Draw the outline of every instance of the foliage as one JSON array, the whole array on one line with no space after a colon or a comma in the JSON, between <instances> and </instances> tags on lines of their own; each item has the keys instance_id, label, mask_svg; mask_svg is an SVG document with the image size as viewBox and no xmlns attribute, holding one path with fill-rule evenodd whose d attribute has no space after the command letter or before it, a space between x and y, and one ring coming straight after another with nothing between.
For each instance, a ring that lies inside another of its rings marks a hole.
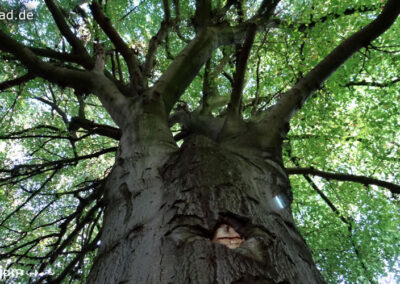
<instances>
[{"instance_id":1,"label":"foliage","mask_svg":"<svg viewBox=\"0 0 400 284\"><path fill-rule=\"evenodd\" d=\"M86 277L93 259L101 226L102 213L101 184L113 163L116 140L84 127L71 132L72 117L80 117L84 108L84 118L102 126L116 126L97 98L91 94L85 94L36 78L8 88L0 84L0 157L2 165L0 171L0 252L1 266L51 274L56 278L69 269L68 279L78 282ZM398 39L400 24L398 19L387 32L355 54L330 77L291 121L291 129L284 141L284 162L286 167L314 168L323 171L365 176L400 184L400 76L398 68L400 57L400 43ZM291 180L294 196L293 211L300 230L312 250L314 259L328 283L348 282L387 281L400 278L400 237L399 196L381 187L293 174ZM382 1L350 0L281 0L268 28L256 35L247 67L247 80L243 94L243 116L247 119L257 121L267 109L344 39L374 19L383 7ZM138 52L138 60L143 63L152 38L166 22L163 1L114 0L102 2L103 10L127 44ZM232 89L231 85L235 72L235 47L227 46L218 49L187 89L174 110L185 109L193 111L201 109L206 77L217 101L223 102L212 110L213 116L224 116ZM78 1L58 1L69 25L92 55L94 41L104 42L106 50L106 69L120 82L130 77L127 67L108 38L93 19L88 4L78 5ZM31 21L1 21L1 29L26 46L71 53L72 47L61 34L45 4L41 2L35 10L35 19ZM149 82L154 83L168 67L172 60L195 34L193 26L195 7L194 0L169 2L171 16L175 21L158 49ZM9 53L1 51L0 82L9 82L26 74L26 68ZM247 0L231 7L223 17L229 23L241 22L255 15L260 0ZM22 9L21 1L3 1L1 10ZM45 57L46 61L78 68L78 64ZM214 9L222 9L227 1L212 1ZM176 135L182 130L178 123L171 128Z\"/></svg>"}]
</instances>

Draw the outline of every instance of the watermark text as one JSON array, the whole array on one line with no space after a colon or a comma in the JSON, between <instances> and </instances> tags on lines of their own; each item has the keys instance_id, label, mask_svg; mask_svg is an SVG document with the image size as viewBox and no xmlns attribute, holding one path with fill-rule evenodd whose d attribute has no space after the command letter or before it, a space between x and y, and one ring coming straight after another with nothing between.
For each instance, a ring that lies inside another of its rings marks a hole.
<instances>
[{"instance_id":1,"label":"watermark text","mask_svg":"<svg viewBox=\"0 0 400 284\"><path fill-rule=\"evenodd\" d=\"M23 9L25 10L18 11L12 10L4 12L5 11L0 11L0 21L4 21L6 20L10 21L23 20L32 20L34 19L34 15L33 11L27 10Z\"/></svg>"},{"instance_id":2,"label":"watermark text","mask_svg":"<svg viewBox=\"0 0 400 284\"><path fill-rule=\"evenodd\" d=\"M16 269L12 268L8 269L3 269L1 266L0 268L0 281L10 279L16 279L25 276L25 275L31 277L36 277L40 274L36 271L30 272L27 272L21 269Z\"/></svg>"}]
</instances>

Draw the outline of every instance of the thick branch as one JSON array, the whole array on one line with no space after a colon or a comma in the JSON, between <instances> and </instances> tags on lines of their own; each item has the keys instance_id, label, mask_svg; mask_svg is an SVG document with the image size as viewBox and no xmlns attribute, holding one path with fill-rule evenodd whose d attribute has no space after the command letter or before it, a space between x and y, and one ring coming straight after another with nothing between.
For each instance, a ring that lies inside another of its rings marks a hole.
<instances>
[{"instance_id":1,"label":"thick branch","mask_svg":"<svg viewBox=\"0 0 400 284\"><path fill-rule=\"evenodd\" d=\"M203 79L203 92L202 101L200 109L200 114L205 115L210 115L214 109L220 107L225 106L229 102L229 98L224 96L220 96L215 80L222 72L224 68L228 63L231 59L231 52L223 52L224 56L220 61L217 66L215 66L211 71L211 60L208 60L206 64Z\"/></svg>"},{"instance_id":2,"label":"thick branch","mask_svg":"<svg viewBox=\"0 0 400 284\"><path fill-rule=\"evenodd\" d=\"M361 183L365 185L375 185L389 189L393 194L400 194L400 185L376 179L363 176L353 175L349 174L335 173L325 172L311 168L287 168L286 170L289 175L297 174L306 175L310 175L319 176L328 179L333 179L341 181L349 181L354 182Z\"/></svg>"},{"instance_id":3,"label":"thick branch","mask_svg":"<svg viewBox=\"0 0 400 284\"><path fill-rule=\"evenodd\" d=\"M55 0L45 0L46 5L51 13L55 21L57 26L61 33L67 40L71 45L73 47L73 51L76 53L84 55L89 58L89 56L85 48L80 40L74 35L70 29L60 8Z\"/></svg>"},{"instance_id":4,"label":"thick branch","mask_svg":"<svg viewBox=\"0 0 400 284\"><path fill-rule=\"evenodd\" d=\"M352 55L361 48L366 46L383 33L392 25L400 12L400 1L396 0L389 0L380 15L372 22L345 40L338 46L315 67L291 89L283 95L276 105L269 112L267 119L273 119L275 124L284 125L291 119L296 111L301 108L307 99L311 96L314 91L318 89L323 82Z\"/></svg>"},{"instance_id":5,"label":"thick branch","mask_svg":"<svg viewBox=\"0 0 400 284\"><path fill-rule=\"evenodd\" d=\"M21 44L5 33L0 30L0 49L4 51L12 54L26 66L31 73L63 87L67 86L84 90L90 89L90 73L85 71L73 70L55 66L41 60L27 47Z\"/></svg>"},{"instance_id":6,"label":"thick branch","mask_svg":"<svg viewBox=\"0 0 400 284\"><path fill-rule=\"evenodd\" d=\"M93 89L93 93L99 98L101 102L113 119L115 123L120 126L125 123L128 122L126 118L126 111L128 106L127 102L127 98L124 96L125 92L121 92L117 84L113 81L108 79L103 73L99 72L91 72L93 76L93 83L94 85Z\"/></svg>"},{"instance_id":7,"label":"thick branch","mask_svg":"<svg viewBox=\"0 0 400 284\"><path fill-rule=\"evenodd\" d=\"M59 60L63 62L67 62L76 63L82 66L88 70L92 70L94 66L94 61L92 58L77 54L72 54L68 53L60 52L47 48L43 48L29 47L30 50L38 56ZM122 93L127 93L127 88L120 82L115 78L114 74L110 74L107 70L105 74L107 78L114 82L114 83Z\"/></svg>"},{"instance_id":8,"label":"thick branch","mask_svg":"<svg viewBox=\"0 0 400 284\"><path fill-rule=\"evenodd\" d=\"M209 0L196 0L196 9L194 19L194 26L196 30L198 30L208 25L210 21L211 13L211 1Z\"/></svg>"},{"instance_id":9,"label":"thick branch","mask_svg":"<svg viewBox=\"0 0 400 284\"><path fill-rule=\"evenodd\" d=\"M139 63L133 51L124 41L119 34L112 25L110 19L104 15L99 4L94 0L90 6L94 18L99 25L112 42L117 50L121 53L127 64L129 72L131 76L132 83L133 86L138 87L142 89L144 88L143 77L139 68Z\"/></svg>"},{"instance_id":10,"label":"thick branch","mask_svg":"<svg viewBox=\"0 0 400 284\"><path fill-rule=\"evenodd\" d=\"M203 29L178 55L154 86L154 91L162 95L168 113L198 73L203 65L210 57L213 51L220 46L235 43L242 42L246 29L247 28L243 25L236 27L208 27Z\"/></svg>"},{"instance_id":11,"label":"thick branch","mask_svg":"<svg viewBox=\"0 0 400 284\"><path fill-rule=\"evenodd\" d=\"M11 53L25 65L30 72L62 87L71 87L76 89L83 93L88 92L94 92L94 94L98 96L104 106L118 125L125 121L125 117L123 115L123 110L126 106L126 102L119 85L113 80L107 78L107 74L102 73L68 69L52 65L52 64L42 61L28 48L15 40L0 30L0 50Z\"/></svg>"},{"instance_id":12,"label":"thick branch","mask_svg":"<svg viewBox=\"0 0 400 284\"><path fill-rule=\"evenodd\" d=\"M94 61L92 58L84 56L77 54L72 54L68 53L60 52L47 48L43 48L29 47L30 50L38 56L50 58L62 61L63 62L67 62L76 63L82 66L88 70L92 70L94 66ZM127 89L115 78L114 74L110 74L107 70L105 74L107 78L114 82L114 83L122 93L126 93Z\"/></svg>"},{"instance_id":13,"label":"thick branch","mask_svg":"<svg viewBox=\"0 0 400 284\"><path fill-rule=\"evenodd\" d=\"M203 78L203 87L202 94L203 92L202 100L202 104L201 108L200 113L203 114L209 115L211 113L211 109L209 108L209 104L208 102L210 97L215 95L214 94L215 90L212 85L213 81L214 78L210 78L211 60L208 60L205 66L205 68Z\"/></svg>"},{"instance_id":14,"label":"thick branch","mask_svg":"<svg viewBox=\"0 0 400 284\"><path fill-rule=\"evenodd\" d=\"M244 86L245 78L245 74L247 66L247 62L252 48L257 27L255 24L250 24L247 33L245 41L243 45L240 49L237 56L236 69L234 77L233 87L230 102L228 106L228 114L233 115L237 117L240 115L242 99L242 94Z\"/></svg>"},{"instance_id":15,"label":"thick branch","mask_svg":"<svg viewBox=\"0 0 400 284\"><path fill-rule=\"evenodd\" d=\"M112 25L110 19L104 15L100 6L95 0L91 5L90 7L94 18L106 34L110 39L118 51L122 54L125 59L130 58L130 54L132 53L129 47L120 36L119 34Z\"/></svg>"},{"instance_id":16,"label":"thick branch","mask_svg":"<svg viewBox=\"0 0 400 284\"><path fill-rule=\"evenodd\" d=\"M0 83L0 91L3 91L9 88L20 85L31 80L35 78L36 76L30 73L28 73L24 75L15 79L10 80Z\"/></svg>"},{"instance_id":17,"label":"thick branch","mask_svg":"<svg viewBox=\"0 0 400 284\"><path fill-rule=\"evenodd\" d=\"M86 129L87 130L91 133L109 137L115 139L115 140L119 140L121 136L121 132L120 129L111 126L99 124L96 123L87 119L78 117L73 117L69 125L69 130L76 130L80 128Z\"/></svg>"},{"instance_id":18,"label":"thick branch","mask_svg":"<svg viewBox=\"0 0 400 284\"><path fill-rule=\"evenodd\" d=\"M196 37L188 43L171 64L154 86L154 91L160 94L162 94L166 109L168 113L198 73L201 68L210 57L213 51L217 48L223 45L235 44L243 42L247 28L249 24L256 23L261 30L268 21L279 1L280 0L265 0L262 3L257 14L248 22L232 27L224 25L214 26L208 26L204 27L198 32Z\"/></svg>"}]
</instances>

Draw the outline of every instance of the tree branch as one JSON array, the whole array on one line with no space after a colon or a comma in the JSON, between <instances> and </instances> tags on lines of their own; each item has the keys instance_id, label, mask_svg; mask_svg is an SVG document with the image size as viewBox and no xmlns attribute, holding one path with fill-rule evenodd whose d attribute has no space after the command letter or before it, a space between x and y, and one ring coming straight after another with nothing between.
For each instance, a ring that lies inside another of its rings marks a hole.
<instances>
[{"instance_id":1,"label":"tree branch","mask_svg":"<svg viewBox=\"0 0 400 284\"><path fill-rule=\"evenodd\" d=\"M253 44L256 32L257 26L254 24L250 24L248 27L245 41L243 45L237 55L236 70L234 76L233 88L232 90L231 99L228 106L228 116L234 116L238 117L240 116L242 100L242 94L244 86L246 69L247 67L247 63Z\"/></svg>"},{"instance_id":2,"label":"tree branch","mask_svg":"<svg viewBox=\"0 0 400 284\"><path fill-rule=\"evenodd\" d=\"M345 85L346 87L355 86L365 86L381 88L388 87L397 83L400 82L400 77L389 82L382 82L384 83L376 82L359 81L357 82L350 82Z\"/></svg>"},{"instance_id":3,"label":"tree branch","mask_svg":"<svg viewBox=\"0 0 400 284\"><path fill-rule=\"evenodd\" d=\"M64 278L69 275L71 275L71 273L73 269L79 261L81 261L88 253L97 249L98 245L101 235L101 233L98 233L94 239L88 244L84 246L81 250L72 260L66 267L58 277L51 281L54 283L61 283Z\"/></svg>"},{"instance_id":4,"label":"tree branch","mask_svg":"<svg viewBox=\"0 0 400 284\"><path fill-rule=\"evenodd\" d=\"M62 87L71 87L77 90L81 93L85 93L94 92L99 98L114 120L119 125L126 122L123 110L126 106L126 102L123 91L115 80L115 78L108 79L108 73L92 72L81 70L74 70L56 66L41 60L27 47L21 44L0 30L0 50L11 53L25 65L30 72Z\"/></svg>"},{"instance_id":5,"label":"tree branch","mask_svg":"<svg viewBox=\"0 0 400 284\"><path fill-rule=\"evenodd\" d=\"M126 14L119 19L119 21L122 21L137 9L144 1L140 1L137 5L138 6L135 6L129 10Z\"/></svg>"},{"instance_id":6,"label":"tree branch","mask_svg":"<svg viewBox=\"0 0 400 284\"><path fill-rule=\"evenodd\" d=\"M203 92L202 100L200 108L199 113L203 115L210 115L214 109L220 107L225 106L229 102L229 98L226 96L220 96L219 93L217 86L216 88L215 80L222 72L224 68L229 62L231 59L231 52L223 52L223 56L217 65L211 71L211 59L206 62L203 78L203 87L202 94Z\"/></svg>"},{"instance_id":7,"label":"tree branch","mask_svg":"<svg viewBox=\"0 0 400 284\"><path fill-rule=\"evenodd\" d=\"M165 40L168 34L170 29L174 24L171 20L170 13L170 9L168 0L163 0L164 12L164 19L161 24L160 28L156 35L153 36L149 42L148 52L147 50L146 59L143 68L143 77L150 77L151 70L154 65L154 58L156 54L158 48L161 42Z\"/></svg>"},{"instance_id":8,"label":"tree branch","mask_svg":"<svg viewBox=\"0 0 400 284\"><path fill-rule=\"evenodd\" d=\"M207 115L211 114L211 109L209 106L209 98L215 95L215 89L212 84L214 78L210 78L211 68L211 61L209 58L206 63L204 71L203 80L203 86L202 93L203 93L201 106L200 113L203 114Z\"/></svg>"},{"instance_id":9,"label":"tree branch","mask_svg":"<svg viewBox=\"0 0 400 284\"><path fill-rule=\"evenodd\" d=\"M246 29L246 25L241 25L236 27L209 27L205 28L192 40L188 44L178 55L154 86L152 91L162 94L166 109L168 114L187 87L198 73L203 65L210 57L213 51L220 46L235 43L242 42Z\"/></svg>"},{"instance_id":10,"label":"tree branch","mask_svg":"<svg viewBox=\"0 0 400 284\"><path fill-rule=\"evenodd\" d=\"M84 118L77 117L73 117L70 122L69 125L69 130L71 131L76 130L80 128L87 130L91 133L100 135L112 138L116 140L119 140L122 134L120 130L120 129L107 125L98 124L94 122Z\"/></svg>"},{"instance_id":11,"label":"tree branch","mask_svg":"<svg viewBox=\"0 0 400 284\"><path fill-rule=\"evenodd\" d=\"M94 66L94 61L92 58L84 56L77 54L73 54L61 52L56 51L49 48L45 48L27 47L38 56L50 58L62 61L63 62L67 62L76 63L82 66L88 70L92 70ZM121 92L122 93L126 93L127 89L124 85L115 78L114 74L110 74L108 71L104 71L107 78L114 82L114 83Z\"/></svg>"},{"instance_id":12,"label":"tree branch","mask_svg":"<svg viewBox=\"0 0 400 284\"><path fill-rule=\"evenodd\" d=\"M315 27L318 23L324 23L328 20L338 19L339 18L343 16L347 16L352 15L356 13L361 13L372 12L378 9L380 7L373 5L369 7L362 6L364 7L357 8L349 7L346 9L341 13L332 13L326 14L326 15L319 18L315 19L308 23L297 23L291 24L288 26L295 28L297 28L298 31L303 32L307 30L307 29L311 29ZM279 19L274 19L274 23L278 25L284 24L285 26L285 22Z\"/></svg>"},{"instance_id":13,"label":"tree branch","mask_svg":"<svg viewBox=\"0 0 400 284\"><path fill-rule=\"evenodd\" d=\"M36 76L30 73L28 73L20 77L0 83L0 91L3 91L7 89L15 86L20 85L29 81L35 78Z\"/></svg>"},{"instance_id":14,"label":"tree branch","mask_svg":"<svg viewBox=\"0 0 400 284\"><path fill-rule=\"evenodd\" d=\"M341 181L348 181L360 183L366 185L375 185L389 189L393 194L400 194L400 185L368 177L355 175L339 173L333 173L317 170L313 168L287 168L286 170L289 175L299 174L304 175L310 175L319 176L323 178L329 179L333 179Z\"/></svg>"},{"instance_id":15,"label":"tree branch","mask_svg":"<svg viewBox=\"0 0 400 284\"><path fill-rule=\"evenodd\" d=\"M389 0L380 15L368 25L346 39L338 46L315 67L291 89L281 96L276 105L271 108L264 121L273 120L273 123L279 125L283 130L283 126L288 123L293 116L302 106L308 98L312 95L315 90L319 89L321 84L352 55L361 48L366 46L383 33L393 24L400 12L400 2L397 0Z\"/></svg>"},{"instance_id":16,"label":"tree branch","mask_svg":"<svg viewBox=\"0 0 400 284\"><path fill-rule=\"evenodd\" d=\"M228 11L229 11L232 6L237 4L238 0L228 0L224 6L219 9L215 11L213 11L213 13L216 17L217 19L220 18L224 17Z\"/></svg>"},{"instance_id":17,"label":"tree branch","mask_svg":"<svg viewBox=\"0 0 400 284\"><path fill-rule=\"evenodd\" d=\"M76 157L72 158L67 158L49 162L38 164L24 164L16 165L11 169L0 169L0 173L9 173L12 179L14 177L23 176L32 176L38 174L44 173L46 171L50 170L54 170L71 165L78 163L80 161L88 159L96 158L102 155L116 151L118 147L110 147L112 148L107 148L97 152L90 154ZM1 177L0 182L6 181L11 178L2 178Z\"/></svg>"},{"instance_id":18,"label":"tree branch","mask_svg":"<svg viewBox=\"0 0 400 284\"><path fill-rule=\"evenodd\" d=\"M66 113L62 110L56 102L52 102L48 100L41 97L34 96L33 98L42 102L48 105L60 115L66 125L69 123L68 117Z\"/></svg>"},{"instance_id":19,"label":"tree branch","mask_svg":"<svg viewBox=\"0 0 400 284\"><path fill-rule=\"evenodd\" d=\"M210 57L213 51L220 46L243 42L248 25L255 23L259 28L263 27L268 21L279 1L280 0L264 0L255 16L247 22L238 25L233 27L224 25L208 26L202 28L194 39L189 42L186 46L178 55L154 86L153 91L159 94L162 94L167 113L169 113L175 104L202 67Z\"/></svg>"},{"instance_id":20,"label":"tree branch","mask_svg":"<svg viewBox=\"0 0 400 284\"><path fill-rule=\"evenodd\" d=\"M82 56L83 55L73 53L73 54L56 51L49 48L45 48L29 47L30 50L38 56L50 58L62 61L63 62L67 62L76 63L82 66L86 69L89 70L93 68L93 61L90 57Z\"/></svg>"},{"instance_id":21,"label":"tree branch","mask_svg":"<svg viewBox=\"0 0 400 284\"><path fill-rule=\"evenodd\" d=\"M61 33L67 40L71 45L73 49L73 52L76 53L84 55L86 58L90 58L90 57L82 43L72 32L68 26L68 25L63 14L63 13L55 0L45 0L46 5L51 13L55 21L57 26Z\"/></svg>"},{"instance_id":22,"label":"tree branch","mask_svg":"<svg viewBox=\"0 0 400 284\"><path fill-rule=\"evenodd\" d=\"M42 127L38 126L40 127L36 127L22 130L17 132L11 133L4 135L0 135L0 140L16 140L34 138L44 138L59 139L63 139L70 140L71 138L72 137L63 136L55 134L57 133L33 134L28 133L30 132L37 129L44 128L44 126ZM63 130L59 130L60 133Z\"/></svg>"},{"instance_id":23,"label":"tree branch","mask_svg":"<svg viewBox=\"0 0 400 284\"><path fill-rule=\"evenodd\" d=\"M194 17L194 26L197 33L201 28L202 28L208 25L210 21L211 13L211 1L209 0L196 0L196 9Z\"/></svg>"},{"instance_id":24,"label":"tree branch","mask_svg":"<svg viewBox=\"0 0 400 284\"><path fill-rule=\"evenodd\" d=\"M144 82L142 74L139 68L139 63L133 51L124 41L119 34L112 25L110 19L104 15L99 4L94 0L90 6L93 16L95 20L110 39L114 45L117 50L121 53L127 64L129 72L131 76L131 84L135 92L140 91L144 89ZM134 88L138 88L137 90Z\"/></svg>"},{"instance_id":25,"label":"tree branch","mask_svg":"<svg viewBox=\"0 0 400 284\"><path fill-rule=\"evenodd\" d=\"M268 21L273 12L280 1L281 0L263 0L254 18L260 18L264 22Z\"/></svg>"},{"instance_id":26,"label":"tree branch","mask_svg":"<svg viewBox=\"0 0 400 284\"><path fill-rule=\"evenodd\" d=\"M303 176L309 184L318 194L330 208L334 213L346 226L348 230L349 234L349 236L352 246L357 257L360 262L362 268L366 274L366 275L370 275L370 273L366 265L365 266L365 262L361 256L359 249L355 241L353 236L354 232L353 223L350 218L346 218L332 202L315 183L307 174L304 174ZM370 279L369 279L371 283L376 283Z\"/></svg>"},{"instance_id":27,"label":"tree branch","mask_svg":"<svg viewBox=\"0 0 400 284\"><path fill-rule=\"evenodd\" d=\"M70 86L68 87L77 88L83 90L90 88L90 73L86 71L73 70L52 65L39 59L34 52L32 52L29 48L18 42L4 32L0 30L0 49L4 51L12 54L26 66L31 73L63 87Z\"/></svg>"}]
</instances>

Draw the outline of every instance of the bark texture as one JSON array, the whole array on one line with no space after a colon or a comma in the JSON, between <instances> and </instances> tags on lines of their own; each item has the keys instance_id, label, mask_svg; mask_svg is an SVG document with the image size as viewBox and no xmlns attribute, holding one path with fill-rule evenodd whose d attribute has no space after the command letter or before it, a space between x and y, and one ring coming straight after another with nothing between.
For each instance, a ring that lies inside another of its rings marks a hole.
<instances>
[{"instance_id":1,"label":"bark texture","mask_svg":"<svg viewBox=\"0 0 400 284\"><path fill-rule=\"evenodd\" d=\"M312 260L310 252L295 226L290 208L291 196L289 181L283 168L277 162L252 155L245 156L242 151L229 150L205 136L193 135L178 149L165 145L156 145L144 154L137 145L130 148L123 135L119 157L107 185L107 207L101 246L89 279L88 283L324 283ZM223 223L235 229L244 240L239 248L233 249L211 241L215 232ZM275 201L278 195L285 204L283 209ZM129 149L126 153L132 153L129 157L124 154L126 144Z\"/></svg>"}]
</instances>

